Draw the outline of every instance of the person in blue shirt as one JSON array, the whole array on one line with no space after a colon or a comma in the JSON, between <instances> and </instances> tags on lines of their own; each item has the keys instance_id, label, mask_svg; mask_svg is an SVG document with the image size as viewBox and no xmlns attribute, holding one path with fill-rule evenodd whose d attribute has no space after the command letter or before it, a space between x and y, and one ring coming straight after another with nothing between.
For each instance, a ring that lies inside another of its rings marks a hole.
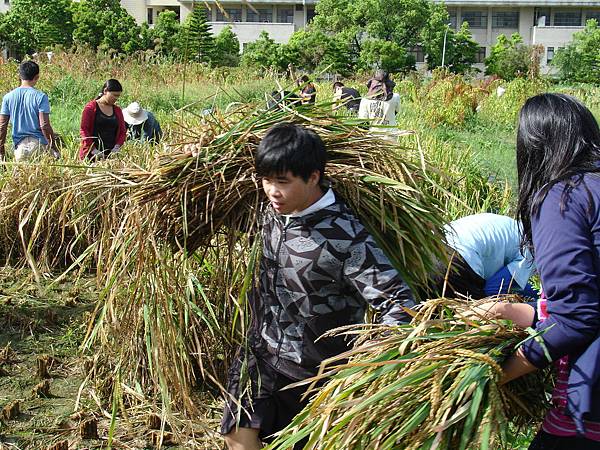
<instances>
[{"instance_id":1,"label":"person in blue shirt","mask_svg":"<svg viewBox=\"0 0 600 450\"><path fill-rule=\"evenodd\" d=\"M142 142L150 142L158 144L162 138L163 133L159 122L151 112L141 108L138 102L131 102L123 111L123 115L127 128L127 138L133 140L138 140Z\"/></svg>"},{"instance_id":2,"label":"person in blue shirt","mask_svg":"<svg viewBox=\"0 0 600 450\"><path fill-rule=\"evenodd\" d=\"M34 88L40 77L39 65L33 61L23 61L19 67L19 74L21 81L21 85L3 97L0 112L0 159L5 160L5 146L8 124L12 121L12 136L15 158L18 161L29 159L46 151L51 151L54 157L59 156L55 143L55 135L50 123L50 108L48 95Z\"/></svg>"},{"instance_id":3,"label":"person in blue shirt","mask_svg":"<svg viewBox=\"0 0 600 450\"><path fill-rule=\"evenodd\" d=\"M537 293L528 281L535 267L530 252L521 253L521 231L517 221L507 216L488 213L483 213L466 216L445 225L445 236L450 252L450 265L439 263L433 278L433 295L451 297L458 294L467 295L474 299L480 299L488 296L516 292L529 297L537 297Z\"/></svg>"}]
</instances>

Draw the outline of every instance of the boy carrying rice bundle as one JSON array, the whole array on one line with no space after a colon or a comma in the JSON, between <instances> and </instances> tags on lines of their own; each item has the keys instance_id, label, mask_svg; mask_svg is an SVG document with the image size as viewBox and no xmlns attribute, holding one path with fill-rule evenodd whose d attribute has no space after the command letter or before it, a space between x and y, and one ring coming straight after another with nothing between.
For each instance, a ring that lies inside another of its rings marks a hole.
<instances>
[{"instance_id":1,"label":"boy carrying rice bundle","mask_svg":"<svg viewBox=\"0 0 600 450\"><path fill-rule=\"evenodd\" d=\"M314 376L323 360L349 350L350 342L343 337L320 337L325 333L337 327L363 322L367 304L379 312L381 322L388 324L407 323L410 318L403 309L413 307L415 302L411 291L363 225L331 188L324 186L324 175L327 153L321 138L314 132L292 123L282 123L271 128L260 143L255 159L255 166L270 204L263 226L263 253L258 286L252 297L253 322L247 337L247 346L240 349L229 373L228 394L221 430L230 449L260 449L269 436L287 426L296 414L306 406L305 386L281 391L286 385Z\"/></svg>"}]
</instances>

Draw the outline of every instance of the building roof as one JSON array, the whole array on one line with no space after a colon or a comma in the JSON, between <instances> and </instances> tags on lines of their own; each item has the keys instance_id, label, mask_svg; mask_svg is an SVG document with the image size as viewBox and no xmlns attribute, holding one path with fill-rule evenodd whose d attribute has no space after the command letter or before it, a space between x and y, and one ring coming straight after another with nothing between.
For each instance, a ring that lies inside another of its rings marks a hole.
<instances>
[{"instance_id":1,"label":"building roof","mask_svg":"<svg viewBox=\"0 0 600 450\"><path fill-rule=\"evenodd\" d=\"M508 7L522 7L526 6L533 7L600 7L600 1L584 0L573 1L569 0L543 0L545 1L527 0L445 0L444 3L450 6L485 6Z\"/></svg>"}]
</instances>

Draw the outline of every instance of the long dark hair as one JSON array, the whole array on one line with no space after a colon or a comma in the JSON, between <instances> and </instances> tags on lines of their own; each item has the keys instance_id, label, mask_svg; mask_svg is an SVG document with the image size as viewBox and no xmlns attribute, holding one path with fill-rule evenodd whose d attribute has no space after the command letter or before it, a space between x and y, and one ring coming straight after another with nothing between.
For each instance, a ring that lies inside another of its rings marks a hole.
<instances>
[{"instance_id":1,"label":"long dark hair","mask_svg":"<svg viewBox=\"0 0 600 450\"><path fill-rule=\"evenodd\" d=\"M574 98L563 94L546 93L529 98L520 111L517 138L517 148L516 152L519 196L516 214L523 225L523 246L532 249L531 217L537 213L547 193L556 183L565 182L560 207L564 210L569 194L575 186L583 182L583 174L587 172L599 172L600 150L600 130L597 122L592 114L584 105Z\"/></svg>"},{"instance_id":2,"label":"long dark hair","mask_svg":"<svg viewBox=\"0 0 600 450\"><path fill-rule=\"evenodd\" d=\"M123 90L121 83L118 80L114 79L108 79L104 84L100 92L96 98L96 100L100 98L101 98L105 91L114 92L122 92Z\"/></svg>"}]
</instances>

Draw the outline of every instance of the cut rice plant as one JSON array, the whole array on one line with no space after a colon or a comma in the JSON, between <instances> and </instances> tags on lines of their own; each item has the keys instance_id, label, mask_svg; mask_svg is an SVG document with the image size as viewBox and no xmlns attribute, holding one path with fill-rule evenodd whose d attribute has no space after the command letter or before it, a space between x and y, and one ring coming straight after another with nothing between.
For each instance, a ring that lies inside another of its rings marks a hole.
<instances>
[{"instance_id":1,"label":"cut rice plant","mask_svg":"<svg viewBox=\"0 0 600 450\"><path fill-rule=\"evenodd\" d=\"M475 305L472 301L444 299L423 302L410 325L399 327L367 325L337 331L357 339L355 349L324 362L318 377L304 382L312 383L311 399L309 404L278 437L269 449L286 450L306 438L304 449L458 449L496 449L506 443L508 425L533 426L543 419L551 384L548 370L537 372L502 386L498 384L502 375L501 363L529 334L508 321L467 318L467 311Z\"/></svg>"},{"instance_id":2,"label":"cut rice plant","mask_svg":"<svg viewBox=\"0 0 600 450\"><path fill-rule=\"evenodd\" d=\"M308 108L261 111L243 107L224 116L217 114L204 118L198 126L181 130L181 141L147 168L120 168L96 173L87 180L87 189L96 192L104 190L126 192L130 204L104 249L102 277L105 287L95 326L89 332L86 347L92 348L99 343L109 356L117 349L116 366L103 359L104 378L111 378L111 367L118 367L125 383L138 382L148 393L163 394L163 402L192 413L195 407L191 393L200 380L221 387L227 363L243 339L248 316L246 292L252 289L260 239L259 221L266 201L254 172L254 154L261 139L272 125L285 121L296 122L314 130L324 139L329 155L327 176L337 193L344 198L377 240L406 280L414 286L424 283L434 259L443 256L442 226L444 222L438 190L429 189L431 183L420 161L411 162L412 150L373 136L351 119L331 117L331 109Z\"/></svg>"}]
</instances>

